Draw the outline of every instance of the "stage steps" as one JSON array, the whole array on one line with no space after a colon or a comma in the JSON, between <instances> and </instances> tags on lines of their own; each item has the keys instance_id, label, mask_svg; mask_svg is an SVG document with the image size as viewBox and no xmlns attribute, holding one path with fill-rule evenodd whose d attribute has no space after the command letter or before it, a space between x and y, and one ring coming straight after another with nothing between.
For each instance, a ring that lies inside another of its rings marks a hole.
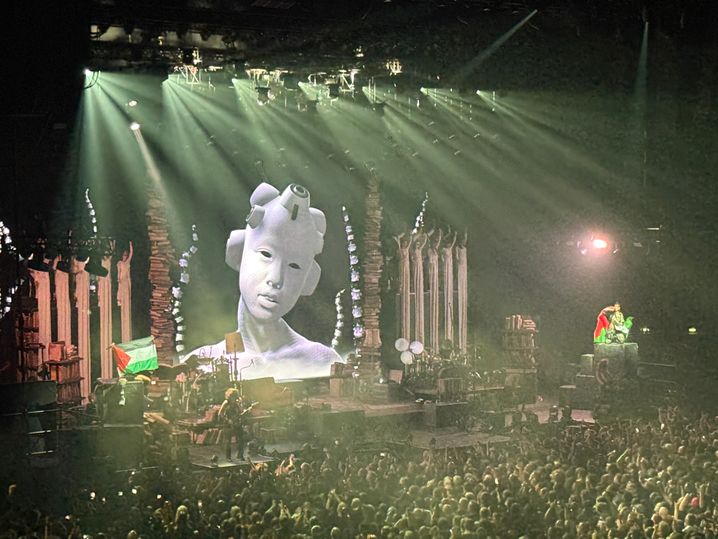
<instances>
[{"instance_id":1,"label":"stage steps","mask_svg":"<svg viewBox=\"0 0 718 539\"><path fill-rule=\"evenodd\" d=\"M637 380L642 394L660 396L674 393L679 388L676 382L677 370L675 364L640 361L638 343L609 344L595 343L593 354L582 354L576 363L569 363L566 367L563 383L559 388L559 405L580 409L593 409L598 403L598 399L601 393L601 384L597 378L597 375L609 382L630 379Z\"/></svg>"}]
</instances>

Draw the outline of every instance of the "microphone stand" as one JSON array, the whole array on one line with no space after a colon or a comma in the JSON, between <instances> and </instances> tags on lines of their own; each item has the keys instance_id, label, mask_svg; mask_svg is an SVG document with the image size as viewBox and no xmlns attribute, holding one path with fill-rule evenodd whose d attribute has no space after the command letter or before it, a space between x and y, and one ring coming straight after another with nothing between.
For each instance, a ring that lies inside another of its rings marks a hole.
<instances>
[{"instance_id":1,"label":"microphone stand","mask_svg":"<svg viewBox=\"0 0 718 539\"><path fill-rule=\"evenodd\" d=\"M254 359L251 359L250 363L239 369L239 389L240 397L243 397L242 384L242 371L247 368L254 365Z\"/></svg>"}]
</instances>

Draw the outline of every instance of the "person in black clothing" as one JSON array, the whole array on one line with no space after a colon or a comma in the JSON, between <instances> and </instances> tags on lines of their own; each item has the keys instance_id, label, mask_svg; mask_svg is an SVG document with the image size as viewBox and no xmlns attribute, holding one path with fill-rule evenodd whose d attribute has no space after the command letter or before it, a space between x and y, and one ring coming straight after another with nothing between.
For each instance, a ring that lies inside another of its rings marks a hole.
<instances>
[{"instance_id":1,"label":"person in black clothing","mask_svg":"<svg viewBox=\"0 0 718 539\"><path fill-rule=\"evenodd\" d=\"M223 428L223 436L225 440L226 456L227 460L231 460L232 448L232 437L236 438L237 448L237 459L242 460L244 456L245 436L243 422L244 411L243 402L236 388L229 388L225 393L225 399L222 404L218 415Z\"/></svg>"}]
</instances>

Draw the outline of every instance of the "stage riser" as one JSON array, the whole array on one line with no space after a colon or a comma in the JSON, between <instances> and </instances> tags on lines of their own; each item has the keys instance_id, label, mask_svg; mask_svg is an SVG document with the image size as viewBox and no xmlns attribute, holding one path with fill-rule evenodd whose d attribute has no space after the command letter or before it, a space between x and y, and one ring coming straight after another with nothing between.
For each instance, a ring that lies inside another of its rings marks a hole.
<instances>
[{"instance_id":1,"label":"stage riser","mask_svg":"<svg viewBox=\"0 0 718 539\"><path fill-rule=\"evenodd\" d=\"M630 376L634 376L637 370L639 359L638 343L610 344L596 343L594 347L593 361L594 367L603 359L609 360L609 369L612 373Z\"/></svg>"},{"instance_id":2,"label":"stage riser","mask_svg":"<svg viewBox=\"0 0 718 539\"><path fill-rule=\"evenodd\" d=\"M142 425L143 421L143 412L145 407L144 382L134 381L128 382L124 385L124 398L125 402L124 406L120 406L122 389L119 383L111 384L97 387L95 392L102 423L106 424L129 425Z\"/></svg>"},{"instance_id":3,"label":"stage riser","mask_svg":"<svg viewBox=\"0 0 718 539\"><path fill-rule=\"evenodd\" d=\"M363 410L352 410L348 411L319 411L313 412L310 422L310 426L313 434L322 437L332 436L339 434L346 429L350 431L363 424L365 415Z\"/></svg>"},{"instance_id":4,"label":"stage riser","mask_svg":"<svg viewBox=\"0 0 718 539\"><path fill-rule=\"evenodd\" d=\"M144 430L141 425L115 425L111 426L105 426L101 428L98 435L97 448L97 455L100 457L106 457L110 458L118 469L124 469L136 467L142 461L143 451Z\"/></svg>"},{"instance_id":5,"label":"stage riser","mask_svg":"<svg viewBox=\"0 0 718 539\"><path fill-rule=\"evenodd\" d=\"M424 406L424 422L425 426L433 428L440 428L454 425L463 417L468 413L468 404L464 402L459 402L455 403L426 403Z\"/></svg>"},{"instance_id":6,"label":"stage riser","mask_svg":"<svg viewBox=\"0 0 718 539\"><path fill-rule=\"evenodd\" d=\"M591 375L577 374L576 379L575 390L573 395L572 404L573 407L579 409L592 409L595 405L599 390L599 385L595 377Z\"/></svg>"},{"instance_id":7,"label":"stage riser","mask_svg":"<svg viewBox=\"0 0 718 539\"><path fill-rule=\"evenodd\" d=\"M516 404L531 404L535 403L537 395L537 373L536 369L506 369L505 388L512 388Z\"/></svg>"},{"instance_id":8,"label":"stage riser","mask_svg":"<svg viewBox=\"0 0 718 539\"><path fill-rule=\"evenodd\" d=\"M638 376L641 378L646 378L664 380L674 380L676 376L676 366L672 364L664 364L645 362L640 362L638 365Z\"/></svg>"}]
</instances>

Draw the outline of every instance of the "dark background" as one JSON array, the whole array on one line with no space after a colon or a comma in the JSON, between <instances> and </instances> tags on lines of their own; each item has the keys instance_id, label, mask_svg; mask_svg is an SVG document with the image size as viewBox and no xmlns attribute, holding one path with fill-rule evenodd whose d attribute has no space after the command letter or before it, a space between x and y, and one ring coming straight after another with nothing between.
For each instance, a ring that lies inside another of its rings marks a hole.
<instances>
[{"instance_id":1,"label":"dark background","mask_svg":"<svg viewBox=\"0 0 718 539\"><path fill-rule=\"evenodd\" d=\"M186 134L199 170L210 170L218 152L230 150L227 162L232 173L199 185L197 175L181 171L177 157L162 150L174 132L157 117L143 127L171 192L175 243L181 253L194 221L200 228L200 252L193 261L192 284L185 302L189 345L213 342L234 325L237 275L224 265L223 247L228 231L243 225L250 191L260 180L256 162L261 159L268 178L281 189L292 180L306 185L330 222L325 250L319 259L325 272L316 296L301 301L288 321L308 336L328 343L334 326L333 293L348 284L348 265L339 208L346 203L361 234L363 164L371 163L382 177L386 238L413 223L425 191L429 192L428 222L470 231L470 339L492 355L504 316L522 311L540 317L542 356L553 367L587 350L597 310L617 299L651 334L638 335L644 354L685 363L694 372L704 373L712 367L716 293L716 81L715 9L700 2L659 2L646 7L639 2L358 2L294 2L288 9L255 7L249 2L107 2L68 3L16 2L9 46L11 99L4 103L1 217L10 224L17 242L82 226L85 187L102 179L104 194L95 201L102 233L137 244L132 283L136 296L135 335L148 333L144 202L111 163L137 158L123 150L106 149L103 170L87 171L76 153L82 138L82 67L107 55L88 36L90 23L130 23L153 34L182 25L219 33L231 32L247 46L239 55L253 64L343 66L361 45L369 65L390 57L400 57L416 87L435 76L456 91L456 103L476 102L475 88L496 88L502 101L521 114L477 112L472 121L458 122L439 108L416 116L416 125L398 123L404 102L390 103L383 119L367 116L354 145L341 146L325 129L341 112L329 111L277 124L276 138L261 140L233 131L243 117ZM619 253L599 260L583 256L565 243L581 239L587 230L603 230L623 245ZM540 11L480 66L470 62L534 9ZM639 78L639 57L645 21L649 22L646 78ZM393 314L385 310L385 340L393 341ZM163 77L144 62L142 77L156 77L158 95ZM218 92L212 102L228 104L232 96ZM474 127L485 137L479 144L472 136ZM688 338L687 327L698 327L698 336ZM660 234L648 235L644 228L658 226ZM635 240L652 248L630 248ZM153 51L150 40L137 48ZM286 119L289 114L279 109L274 116Z\"/></svg>"}]
</instances>

